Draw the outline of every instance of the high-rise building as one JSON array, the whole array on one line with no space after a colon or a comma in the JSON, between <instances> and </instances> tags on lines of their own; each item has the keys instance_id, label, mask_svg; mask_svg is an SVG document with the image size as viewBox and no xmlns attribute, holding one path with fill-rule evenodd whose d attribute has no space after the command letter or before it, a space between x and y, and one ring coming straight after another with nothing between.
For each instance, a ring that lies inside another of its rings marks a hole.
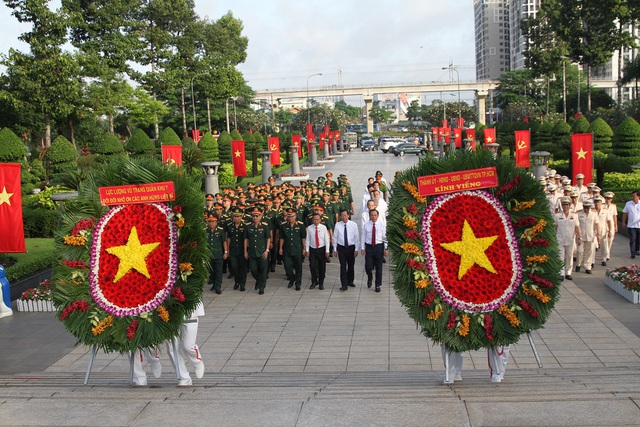
<instances>
[{"instance_id":1,"label":"high-rise building","mask_svg":"<svg viewBox=\"0 0 640 427\"><path fill-rule=\"evenodd\" d=\"M524 54L527 46L527 39L522 35L521 26L522 19L535 18L540 4L540 0L508 0L509 18L509 27L510 33L509 37L510 59L510 70L517 70L525 68L525 58Z\"/></svg>"},{"instance_id":2,"label":"high-rise building","mask_svg":"<svg viewBox=\"0 0 640 427\"><path fill-rule=\"evenodd\" d=\"M476 81L496 80L505 72L510 70L509 27L509 0L474 0L475 39L476 49Z\"/></svg>"}]
</instances>

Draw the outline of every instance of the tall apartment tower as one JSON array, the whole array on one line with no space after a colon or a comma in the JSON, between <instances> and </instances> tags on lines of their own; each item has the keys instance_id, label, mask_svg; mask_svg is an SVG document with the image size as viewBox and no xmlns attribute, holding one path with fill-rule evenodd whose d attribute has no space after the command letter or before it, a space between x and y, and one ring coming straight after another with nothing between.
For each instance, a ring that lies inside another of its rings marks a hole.
<instances>
[{"instance_id":1,"label":"tall apartment tower","mask_svg":"<svg viewBox=\"0 0 640 427\"><path fill-rule=\"evenodd\" d=\"M535 17L541 0L474 0L475 33L476 51L476 77L478 81L498 79L504 72L526 68L524 54L527 45L526 40L521 33L521 20L531 17Z\"/></svg>"},{"instance_id":2,"label":"tall apartment tower","mask_svg":"<svg viewBox=\"0 0 640 427\"><path fill-rule=\"evenodd\" d=\"M474 0L475 39L476 51L476 81L484 81L495 80L511 68L509 33L509 0Z\"/></svg>"}]
</instances>

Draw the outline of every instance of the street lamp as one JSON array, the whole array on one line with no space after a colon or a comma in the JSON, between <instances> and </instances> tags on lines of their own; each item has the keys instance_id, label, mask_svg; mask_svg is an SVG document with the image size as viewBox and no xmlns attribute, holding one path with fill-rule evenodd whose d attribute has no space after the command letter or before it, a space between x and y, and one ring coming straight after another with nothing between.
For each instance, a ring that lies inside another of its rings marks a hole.
<instances>
[{"instance_id":1,"label":"street lamp","mask_svg":"<svg viewBox=\"0 0 640 427\"><path fill-rule=\"evenodd\" d=\"M205 73L200 73L195 75L191 77L190 81L191 93L192 107L194 126L194 130L198 129L197 128L196 119L195 102L193 84L196 77L208 74L208 72L203 72Z\"/></svg>"},{"instance_id":2,"label":"street lamp","mask_svg":"<svg viewBox=\"0 0 640 427\"><path fill-rule=\"evenodd\" d=\"M315 74L309 75L307 78L306 90L307 92L307 118L307 124L310 124L310 116L309 97L309 80L311 77L318 76L322 76L322 73L317 73Z\"/></svg>"},{"instance_id":3,"label":"street lamp","mask_svg":"<svg viewBox=\"0 0 640 427\"><path fill-rule=\"evenodd\" d=\"M460 86L460 80L459 73L456 67L452 64L450 64L449 67L442 67L442 71L443 70L449 69L451 71L455 71L457 76L457 82L458 102L458 117L460 120L461 116L461 107Z\"/></svg>"}]
</instances>

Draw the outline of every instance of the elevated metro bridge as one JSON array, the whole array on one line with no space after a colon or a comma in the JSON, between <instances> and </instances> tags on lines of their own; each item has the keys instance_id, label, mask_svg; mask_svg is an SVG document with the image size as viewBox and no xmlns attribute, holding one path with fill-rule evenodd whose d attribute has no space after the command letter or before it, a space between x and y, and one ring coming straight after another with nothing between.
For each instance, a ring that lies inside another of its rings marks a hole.
<instances>
[{"instance_id":1,"label":"elevated metro bridge","mask_svg":"<svg viewBox=\"0 0 640 427\"><path fill-rule=\"evenodd\" d=\"M490 91L497 89L498 81L474 82L455 82L410 83L339 86L299 88L272 91L266 90L256 92L256 99L266 101L277 108L277 99L326 97L339 96L361 96L365 104L365 114L368 132L373 132L373 122L369 114L373 101L373 95L380 94L415 93L432 92L473 92L475 95L478 113L478 121L484 124L486 113L486 99ZM618 83L614 80L592 80L590 85L597 88L608 89L615 88Z\"/></svg>"}]
</instances>

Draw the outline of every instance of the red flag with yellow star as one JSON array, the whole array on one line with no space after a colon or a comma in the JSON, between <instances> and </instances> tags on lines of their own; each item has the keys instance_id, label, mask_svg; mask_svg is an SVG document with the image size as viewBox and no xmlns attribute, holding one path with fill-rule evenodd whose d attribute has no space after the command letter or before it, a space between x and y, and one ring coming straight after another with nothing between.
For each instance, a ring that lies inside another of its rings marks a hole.
<instances>
[{"instance_id":1,"label":"red flag with yellow star","mask_svg":"<svg viewBox=\"0 0 640 427\"><path fill-rule=\"evenodd\" d=\"M301 139L301 135L297 134L293 134L295 135L292 135L292 146L297 146L298 148L298 158L301 159L302 157L302 150Z\"/></svg>"},{"instance_id":2,"label":"red flag with yellow star","mask_svg":"<svg viewBox=\"0 0 640 427\"><path fill-rule=\"evenodd\" d=\"M593 142L592 134L571 134L572 150L572 176L574 185L577 184L576 175L581 173L584 174L584 182L588 183L593 182L593 159L592 155L593 151Z\"/></svg>"},{"instance_id":3,"label":"red flag with yellow star","mask_svg":"<svg viewBox=\"0 0 640 427\"><path fill-rule=\"evenodd\" d=\"M270 161L272 166L278 166L281 164L280 159L280 148L279 137L268 137L268 144L269 150L271 153L271 157Z\"/></svg>"},{"instance_id":4,"label":"red flag with yellow star","mask_svg":"<svg viewBox=\"0 0 640 427\"><path fill-rule=\"evenodd\" d=\"M5 253L26 252L24 233L22 210L20 177L21 175L21 165L12 163L0 163L0 253Z\"/></svg>"},{"instance_id":5,"label":"red flag with yellow star","mask_svg":"<svg viewBox=\"0 0 640 427\"><path fill-rule=\"evenodd\" d=\"M471 140L471 150L474 151L476 150L476 144L475 129L466 129L465 132L466 138Z\"/></svg>"},{"instance_id":6,"label":"red flag with yellow star","mask_svg":"<svg viewBox=\"0 0 640 427\"><path fill-rule=\"evenodd\" d=\"M232 152L232 159L234 172L234 176L246 176L247 174L245 154L245 142L242 140L235 140L231 142Z\"/></svg>"},{"instance_id":7,"label":"red flag with yellow star","mask_svg":"<svg viewBox=\"0 0 640 427\"><path fill-rule=\"evenodd\" d=\"M461 148L462 146L462 129L460 128L454 128L454 136L455 144L456 148Z\"/></svg>"},{"instance_id":8,"label":"red flag with yellow star","mask_svg":"<svg viewBox=\"0 0 640 427\"><path fill-rule=\"evenodd\" d=\"M516 167L529 168L530 166L530 130L520 130L518 131L514 131L515 137L515 151Z\"/></svg>"},{"instance_id":9,"label":"red flag with yellow star","mask_svg":"<svg viewBox=\"0 0 640 427\"><path fill-rule=\"evenodd\" d=\"M496 138L496 129L494 128L486 128L483 130L484 134L484 143L486 144L493 143L497 143Z\"/></svg>"}]
</instances>

